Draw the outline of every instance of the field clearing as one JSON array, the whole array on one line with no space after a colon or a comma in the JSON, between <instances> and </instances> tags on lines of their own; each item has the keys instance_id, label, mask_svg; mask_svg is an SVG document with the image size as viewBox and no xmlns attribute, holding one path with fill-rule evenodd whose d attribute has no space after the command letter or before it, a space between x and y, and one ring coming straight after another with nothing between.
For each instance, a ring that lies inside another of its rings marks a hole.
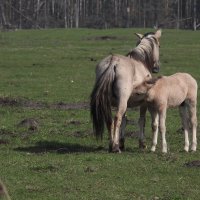
<instances>
[{"instance_id":1,"label":"field clearing","mask_svg":"<svg viewBox=\"0 0 200 200\"><path fill-rule=\"evenodd\" d=\"M95 66L101 59L111 53L124 55L135 46L136 40L135 32L143 33L153 30L141 29L112 29L106 30L84 29L54 29L50 30L26 30L11 32L0 32L0 158L0 177L7 187L12 200L50 200L81 199L85 200L118 199L122 200L137 199L160 199L164 200L173 199L188 199L192 200L199 199L200 193L199 187L200 183L200 168L186 163L200 159L200 152L199 147L196 153L183 153L184 137L181 131L179 115L177 110L169 110L167 118L167 140L169 148L169 153L162 155L159 143L156 153L150 153L151 138L150 115L147 116L146 137L148 148L144 151L138 150L137 131L138 109L128 110L129 123L126 129L126 151L121 154L108 154L108 142L106 132L102 142L97 142L92 135L92 126L88 106L89 98L95 79ZM178 72L187 72L191 74L200 82L200 31L163 30L160 53L161 69L159 75L168 75ZM34 127L22 120L34 120ZM200 105L198 102L198 123L200 118L199 113ZM198 141L200 141L199 130L198 128Z\"/></svg>"}]
</instances>

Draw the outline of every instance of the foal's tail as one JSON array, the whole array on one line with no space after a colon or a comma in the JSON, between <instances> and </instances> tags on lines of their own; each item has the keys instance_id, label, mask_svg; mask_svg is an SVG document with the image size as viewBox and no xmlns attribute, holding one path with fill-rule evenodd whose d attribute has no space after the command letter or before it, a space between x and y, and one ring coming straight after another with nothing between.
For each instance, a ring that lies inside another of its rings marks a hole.
<instances>
[{"instance_id":1,"label":"foal's tail","mask_svg":"<svg viewBox=\"0 0 200 200\"><path fill-rule=\"evenodd\" d=\"M113 57L112 55L109 66L107 68L96 82L93 90L91 96L90 107L91 117L93 122L93 126L94 134L97 138L103 138L104 125L104 121L108 127L112 122L111 99L112 97L113 91L112 93L113 84L115 77L115 70L116 62L113 62Z\"/></svg>"}]
</instances>

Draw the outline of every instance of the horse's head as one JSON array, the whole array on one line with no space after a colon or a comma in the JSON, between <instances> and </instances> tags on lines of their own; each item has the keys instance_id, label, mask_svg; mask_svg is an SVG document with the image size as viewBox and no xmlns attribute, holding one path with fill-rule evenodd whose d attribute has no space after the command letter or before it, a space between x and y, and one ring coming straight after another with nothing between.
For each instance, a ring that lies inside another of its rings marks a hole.
<instances>
[{"instance_id":1,"label":"horse's head","mask_svg":"<svg viewBox=\"0 0 200 200\"><path fill-rule=\"evenodd\" d=\"M148 66L153 73L158 73L160 68L159 53L159 49L160 45L159 40L161 36L161 29L159 29L154 33L152 32L144 34L144 35L137 33L136 34L139 39L137 43L137 46L144 50L147 55L146 54L147 61L149 66Z\"/></svg>"}]
</instances>

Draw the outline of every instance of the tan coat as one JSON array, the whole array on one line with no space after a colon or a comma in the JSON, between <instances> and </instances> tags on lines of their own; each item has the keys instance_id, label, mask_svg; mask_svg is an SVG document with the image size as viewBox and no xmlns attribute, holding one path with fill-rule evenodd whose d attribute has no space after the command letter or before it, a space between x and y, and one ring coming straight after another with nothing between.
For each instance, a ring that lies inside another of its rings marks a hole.
<instances>
[{"instance_id":1,"label":"tan coat","mask_svg":"<svg viewBox=\"0 0 200 200\"><path fill-rule=\"evenodd\" d=\"M145 81L134 89L135 99L142 100L147 103L150 112L152 117L152 127L154 136L153 141L152 151L155 151L156 143L157 145L158 126L160 127L160 131L162 135L162 140L163 144L162 151L167 153L167 146L165 136L166 129L165 127L166 109L172 107L179 107L181 117L185 135L185 148L184 146L185 151L189 151L189 139L188 134L191 124L192 128L192 134L193 136L191 150L196 151L197 142L196 135L197 120L196 115L197 93L198 86L196 81L190 74L184 73L177 73L170 76L164 76L152 79Z\"/></svg>"}]
</instances>

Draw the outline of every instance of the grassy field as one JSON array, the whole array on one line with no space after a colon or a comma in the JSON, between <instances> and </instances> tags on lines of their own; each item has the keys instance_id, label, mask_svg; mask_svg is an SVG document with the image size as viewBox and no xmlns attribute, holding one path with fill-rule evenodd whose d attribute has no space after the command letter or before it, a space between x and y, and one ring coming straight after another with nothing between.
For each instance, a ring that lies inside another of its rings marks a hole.
<instances>
[{"instance_id":1,"label":"grassy field","mask_svg":"<svg viewBox=\"0 0 200 200\"><path fill-rule=\"evenodd\" d=\"M6 186L12 200L74 200L78 199L87 200L99 200L104 199L108 200L151 199L173 200L185 199L192 200L199 199L200 193L199 187L200 183L200 168L186 163L196 160L200 160L200 149L195 153L187 153L183 152L184 137L180 130L180 120L177 110L169 110L167 120L167 138L169 149L169 153L165 155L161 154L159 145L156 153L150 153L151 138L150 118L148 113L147 119L146 136L148 149L144 151L139 150L136 134L138 130L137 122L138 116L138 110L128 110L128 119L132 122L127 125L126 151L121 154L108 154L108 142L106 133L102 142L97 142L93 137L89 111L87 107L95 76L94 72L96 63L110 53L125 54L135 46L136 40L134 33L138 32L142 33L153 30L135 29L112 29L108 30L74 29L69 30L59 29L52 30L32 30L9 32L0 32L0 163L0 178ZM200 32L171 30L163 30L163 35L161 39L160 59L162 64L160 74L169 75L179 71L191 73L200 82ZM2 196L0 187L0 199L6 199ZM200 139L198 129L198 141Z\"/></svg>"}]
</instances>

